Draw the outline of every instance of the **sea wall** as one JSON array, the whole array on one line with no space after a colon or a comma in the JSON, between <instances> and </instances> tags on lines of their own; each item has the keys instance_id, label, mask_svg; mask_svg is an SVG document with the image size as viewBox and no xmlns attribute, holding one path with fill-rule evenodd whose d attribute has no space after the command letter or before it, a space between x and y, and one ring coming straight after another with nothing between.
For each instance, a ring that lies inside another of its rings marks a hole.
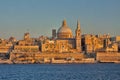
<instances>
[{"instance_id":1,"label":"sea wall","mask_svg":"<svg viewBox=\"0 0 120 80\"><path fill-rule=\"evenodd\" d=\"M18 53L10 53L10 60L14 63L82 63L82 59L84 62L90 61L88 62L91 62L91 60L86 60L84 59L85 57L83 53L33 53L23 52L25 53L19 52L20 53L16 52Z\"/></svg>"},{"instance_id":2,"label":"sea wall","mask_svg":"<svg viewBox=\"0 0 120 80\"><path fill-rule=\"evenodd\" d=\"M97 52L96 56L96 60L99 62L107 62L120 63L120 53L116 52Z\"/></svg>"},{"instance_id":3,"label":"sea wall","mask_svg":"<svg viewBox=\"0 0 120 80\"><path fill-rule=\"evenodd\" d=\"M10 53L10 61L14 63L28 63L26 64L31 63L94 63L98 62L105 63L120 63L120 53L116 52L98 52L96 53L96 57L94 58L89 58L84 55L86 54L80 53L43 53L37 52L39 53L32 52L34 53L26 52L12 52L14 53Z\"/></svg>"}]
</instances>

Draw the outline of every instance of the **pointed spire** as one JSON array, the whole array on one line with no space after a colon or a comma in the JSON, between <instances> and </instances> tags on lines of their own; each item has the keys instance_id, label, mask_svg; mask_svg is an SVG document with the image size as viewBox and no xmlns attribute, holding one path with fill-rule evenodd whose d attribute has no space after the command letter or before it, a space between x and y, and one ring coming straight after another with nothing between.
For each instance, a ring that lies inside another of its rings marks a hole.
<instances>
[{"instance_id":1,"label":"pointed spire","mask_svg":"<svg viewBox=\"0 0 120 80\"><path fill-rule=\"evenodd\" d=\"M65 27L67 24L66 20L64 18L62 26Z\"/></svg>"},{"instance_id":2,"label":"pointed spire","mask_svg":"<svg viewBox=\"0 0 120 80\"><path fill-rule=\"evenodd\" d=\"M77 29L80 29L80 23L78 19L77 22Z\"/></svg>"}]
</instances>

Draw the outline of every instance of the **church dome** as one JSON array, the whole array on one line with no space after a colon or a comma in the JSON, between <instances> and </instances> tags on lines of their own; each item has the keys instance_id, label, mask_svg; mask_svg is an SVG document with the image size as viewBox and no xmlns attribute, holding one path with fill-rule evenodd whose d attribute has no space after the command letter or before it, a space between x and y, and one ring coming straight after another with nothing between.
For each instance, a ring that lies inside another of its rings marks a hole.
<instances>
[{"instance_id":1,"label":"church dome","mask_svg":"<svg viewBox=\"0 0 120 80\"><path fill-rule=\"evenodd\" d=\"M66 20L64 20L62 26L58 29L57 36L59 38L72 38L72 31L67 25Z\"/></svg>"}]
</instances>

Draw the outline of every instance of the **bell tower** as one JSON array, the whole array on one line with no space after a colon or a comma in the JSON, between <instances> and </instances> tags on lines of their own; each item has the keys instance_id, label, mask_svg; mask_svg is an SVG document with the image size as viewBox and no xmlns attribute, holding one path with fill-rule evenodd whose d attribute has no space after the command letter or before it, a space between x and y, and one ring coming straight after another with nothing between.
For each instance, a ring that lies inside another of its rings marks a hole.
<instances>
[{"instance_id":1,"label":"bell tower","mask_svg":"<svg viewBox=\"0 0 120 80\"><path fill-rule=\"evenodd\" d=\"M76 36L75 35L76 43L76 48L78 52L81 52L81 34L80 23L81 22L77 21L77 27L75 32Z\"/></svg>"}]
</instances>

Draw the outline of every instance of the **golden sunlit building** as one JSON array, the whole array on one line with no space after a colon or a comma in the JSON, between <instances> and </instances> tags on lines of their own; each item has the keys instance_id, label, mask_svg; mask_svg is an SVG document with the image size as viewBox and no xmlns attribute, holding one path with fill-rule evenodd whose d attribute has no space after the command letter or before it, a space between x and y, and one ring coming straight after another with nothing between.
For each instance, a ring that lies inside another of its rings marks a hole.
<instances>
[{"instance_id":1,"label":"golden sunlit building","mask_svg":"<svg viewBox=\"0 0 120 80\"><path fill-rule=\"evenodd\" d=\"M52 52L50 51L55 52L61 52L59 53L68 52L73 52L71 53L76 52L81 52L81 33L80 24L81 23L77 22L77 27L75 32L76 34L75 35L75 39L73 36L72 30L70 28L67 24L66 20L64 20L61 27L58 29L57 34L57 38L54 40L46 40L43 44L42 42L42 47L41 48L42 52Z\"/></svg>"},{"instance_id":2,"label":"golden sunlit building","mask_svg":"<svg viewBox=\"0 0 120 80\"><path fill-rule=\"evenodd\" d=\"M39 52L39 45L37 45L34 39L30 38L30 34L29 33L25 33L24 36L24 40L19 40L17 44L17 45L14 46L14 52Z\"/></svg>"},{"instance_id":3,"label":"golden sunlit building","mask_svg":"<svg viewBox=\"0 0 120 80\"><path fill-rule=\"evenodd\" d=\"M82 43L83 49L86 53L90 53L95 52L102 48L103 48L104 44L103 40L100 38L95 36L95 35L90 34L86 34L82 36Z\"/></svg>"}]
</instances>

